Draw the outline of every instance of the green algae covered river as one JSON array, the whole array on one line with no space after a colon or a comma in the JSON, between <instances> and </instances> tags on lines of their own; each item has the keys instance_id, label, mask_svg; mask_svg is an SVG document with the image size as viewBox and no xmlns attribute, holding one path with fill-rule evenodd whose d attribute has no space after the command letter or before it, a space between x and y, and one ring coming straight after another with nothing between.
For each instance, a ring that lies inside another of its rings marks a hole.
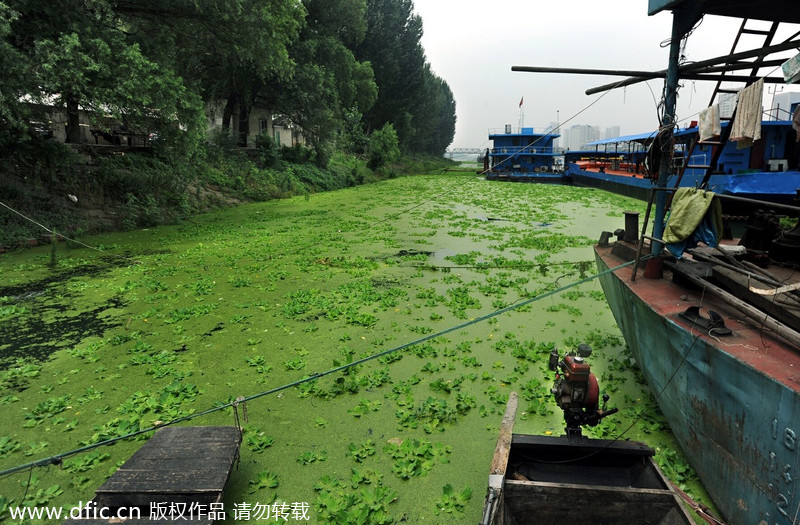
<instances>
[{"instance_id":1,"label":"green algae covered river","mask_svg":"<svg viewBox=\"0 0 800 525\"><path fill-rule=\"evenodd\" d=\"M708 501L637 372L595 279L555 294L550 293L595 274L591 245L603 231L623 227L623 209L642 210L642 203L590 189L548 185L487 182L473 175L412 176L304 198L248 205L196 217L180 225L84 238L80 241L100 250L59 244L53 269L49 246L0 256L0 471L67 453L61 464L22 470L0 478L0 521L11 520L10 509L20 506L69 508L92 497L95 489L153 433L149 432L71 456L69 451L188 416L192 425L234 425L233 400L266 392L236 411L245 428L239 459L225 491L224 508L229 522L274 521L274 511L282 508L289 523L477 523L480 517L492 455L507 395L516 390L521 397L515 432L561 435L564 421L550 393L553 377L546 364L553 345L564 351L586 342L595 350L589 361L618 413L588 431L589 435L644 441L657 450L656 460L667 475L697 498ZM477 319L496 310L524 302L518 309L484 320ZM326 371L378 354L383 355L329 375Z\"/></svg>"}]
</instances>

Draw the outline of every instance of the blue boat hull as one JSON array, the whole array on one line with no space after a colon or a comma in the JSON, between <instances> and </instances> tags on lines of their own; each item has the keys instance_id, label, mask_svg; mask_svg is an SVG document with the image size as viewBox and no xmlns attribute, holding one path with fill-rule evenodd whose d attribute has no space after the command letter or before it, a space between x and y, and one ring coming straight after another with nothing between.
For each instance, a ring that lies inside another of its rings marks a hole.
<instances>
[{"instance_id":1,"label":"blue boat hull","mask_svg":"<svg viewBox=\"0 0 800 525\"><path fill-rule=\"evenodd\" d=\"M708 188L716 193L786 204L791 204L797 196L797 191L800 187L800 172L755 172L730 175L711 175ZM644 200L648 199L650 190L654 185L650 180L641 176L623 175L583 170L573 163L569 163L566 176L574 182L581 185L600 188L620 194ZM687 172L682 179L680 187L698 187L704 175ZM673 188L677 177L671 177L666 185Z\"/></svg>"},{"instance_id":2,"label":"blue boat hull","mask_svg":"<svg viewBox=\"0 0 800 525\"><path fill-rule=\"evenodd\" d=\"M560 172L527 172L509 171L507 172L488 172L486 175L486 180L494 180L520 182L534 182L557 183L562 183L569 182L564 173Z\"/></svg>"},{"instance_id":3,"label":"blue boat hull","mask_svg":"<svg viewBox=\"0 0 800 525\"><path fill-rule=\"evenodd\" d=\"M759 348L747 349L746 329L734 324L734 337L721 343L683 324L674 314L703 297L688 297L688 301L667 292L667 287L677 288L666 280L647 280L640 276L635 283L630 282L630 268L600 277L608 303L628 345L636 359L673 432L715 503L730 524L789 525L798 514L800 470L800 360L789 352L782 355L774 343L770 346L763 339ZM596 247L596 262L601 272L618 263L606 250ZM719 304L712 307L727 319L736 317L736 313ZM704 307L714 303L705 296Z\"/></svg>"}]
</instances>

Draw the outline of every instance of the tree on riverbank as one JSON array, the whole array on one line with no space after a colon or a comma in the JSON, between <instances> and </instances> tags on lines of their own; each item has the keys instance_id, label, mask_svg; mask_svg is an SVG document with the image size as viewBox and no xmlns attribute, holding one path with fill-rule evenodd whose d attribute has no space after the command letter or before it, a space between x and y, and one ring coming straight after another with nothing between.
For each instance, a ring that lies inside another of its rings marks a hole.
<instances>
[{"instance_id":1,"label":"tree on riverbank","mask_svg":"<svg viewBox=\"0 0 800 525\"><path fill-rule=\"evenodd\" d=\"M354 115L363 116L361 126L367 133L392 123L404 152L442 154L454 135L455 103L448 85L429 68L421 44L422 20L414 14L412 0L235 0L199 4L191 0L151 3L103 0L0 0L0 56L5 73L0 82L0 147L8 150L40 129L53 108L66 115L66 142L86 140L81 134L81 110L92 119L94 128L109 127L111 122L137 132L156 133L162 144L172 146L178 154L193 154L205 140L204 110L222 103L223 128L247 144L251 110L258 105L269 115L279 115L300 127L323 167L333 150L340 149L342 132Z\"/></svg>"},{"instance_id":2,"label":"tree on riverbank","mask_svg":"<svg viewBox=\"0 0 800 525\"><path fill-rule=\"evenodd\" d=\"M432 72L420 44L422 23L409 0L250 0L142 2L135 0L0 0L0 173L0 201L65 233L139 227L174 221L201 210L246 201L270 199L347 187L394 174L427 171L438 162L454 135L455 103L447 83ZM148 137L150 148L140 153L98 148L67 148L52 139L53 134L70 143L95 142L99 136L120 143L124 137ZM13 245L43 232L15 215L0 213L0 245ZM302 132L305 142L284 148L269 131L273 120ZM212 111L221 111L222 130L209 130ZM420 161L416 154L428 154L439 159ZM405 166L396 165L400 153L406 154ZM255 118L262 133L252 136ZM66 199L66 195L79 195L77 203ZM405 80L408 90L400 96L400 89Z\"/></svg>"}]
</instances>

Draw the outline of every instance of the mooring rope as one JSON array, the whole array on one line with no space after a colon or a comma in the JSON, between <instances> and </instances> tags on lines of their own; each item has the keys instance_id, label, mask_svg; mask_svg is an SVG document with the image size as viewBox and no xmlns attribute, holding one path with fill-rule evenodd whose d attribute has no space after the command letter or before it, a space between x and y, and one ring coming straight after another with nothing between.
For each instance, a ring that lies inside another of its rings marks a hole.
<instances>
[{"instance_id":1,"label":"mooring rope","mask_svg":"<svg viewBox=\"0 0 800 525\"><path fill-rule=\"evenodd\" d=\"M508 306L451 327L436 333L427 335L410 342L388 349L320 373L314 373L304 378L249 396L239 396L234 401L218 405L206 410L177 418L171 421L81 447L52 456L0 471L0 478L29 468L40 467L61 463L65 458L104 446L111 445L119 441L157 430L160 428L188 421L232 407L272 394L280 392L329 375L352 368L395 352L401 351L425 342L471 326L560 293L631 265L635 262L629 261L617 266L568 284L556 289L523 300ZM654 257L648 254L642 260Z\"/></svg>"}]
</instances>

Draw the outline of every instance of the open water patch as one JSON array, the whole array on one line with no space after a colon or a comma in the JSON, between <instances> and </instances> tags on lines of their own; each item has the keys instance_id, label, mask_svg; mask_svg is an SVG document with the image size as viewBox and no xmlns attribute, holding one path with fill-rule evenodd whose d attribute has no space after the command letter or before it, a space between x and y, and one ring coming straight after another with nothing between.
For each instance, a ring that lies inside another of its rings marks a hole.
<instances>
[{"instance_id":1,"label":"open water patch","mask_svg":"<svg viewBox=\"0 0 800 525\"><path fill-rule=\"evenodd\" d=\"M138 264L126 256L124 257L101 257L99 262L82 264L70 268L53 271L48 276L19 285L0 287L0 297L5 297L7 302L15 302L33 298L43 295L53 287L61 284L74 277L93 277L101 275L113 269Z\"/></svg>"},{"instance_id":2,"label":"open water patch","mask_svg":"<svg viewBox=\"0 0 800 525\"><path fill-rule=\"evenodd\" d=\"M121 326L123 323L119 316L108 315L108 310L124 308L125 304L119 297L112 297L86 310L75 312L69 310L70 295L60 295L56 301L46 295L36 301L25 301L25 311L18 315L5 318L0 323L0 367L12 363L21 358L45 361L57 350L76 346L85 338L94 336L101 337L108 330Z\"/></svg>"},{"instance_id":3,"label":"open water patch","mask_svg":"<svg viewBox=\"0 0 800 525\"><path fill-rule=\"evenodd\" d=\"M3 304L11 310L0 318L0 368L21 358L43 361L48 359L55 351L76 346L87 337L102 336L106 331L122 325L122 320L117 315L109 314L109 310L125 308L125 302L118 296L113 296L99 303L94 303L86 310L76 310L77 296L66 288L68 281L75 277L93 277L104 274L114 268L130 265L132 260L116 257L104 257L100 261L53 272L42 278L20 285L0 287L0 297L4 297Z\"/></svg>"}]
</instances>

